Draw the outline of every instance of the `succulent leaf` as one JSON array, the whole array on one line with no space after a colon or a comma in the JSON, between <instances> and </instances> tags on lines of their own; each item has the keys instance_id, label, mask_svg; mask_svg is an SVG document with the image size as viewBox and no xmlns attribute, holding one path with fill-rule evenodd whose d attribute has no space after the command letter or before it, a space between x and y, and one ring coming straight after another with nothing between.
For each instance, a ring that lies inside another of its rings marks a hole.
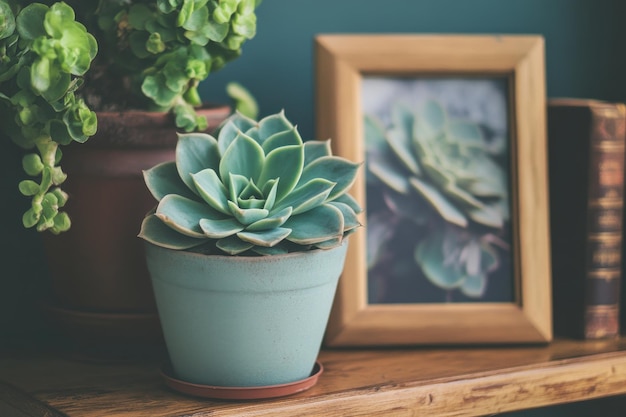
<instances>
[{"instance_id":1,"label":"succulent leaf","mask_svg":"<svg viewBox=\"0 0 626 417\"><path fill-rule=\"evenodd\" d=\"M273 247L253 246L252 251L259 255L268 256L272 256L281 255L289 253L288 249L279 243Z\"/></svg>"},{"instance_id":2,"label":"succulent leaf","mask_svg":"<svg viewBox=\"0 0 626 417\"><path fill-rule=\"evenodd\" d=\"M332 156L315 159L312 163L305 167L300 178L299 184L305 184L309 181L316 178L324 178L332 181L336 178L336 184L329 197L329 201L347 192L354 182L359 168L361 164L351 162L344 158Z\"/></svg>"},{"instance_id":3,"label":"succulent leaf","mask_svg":"<svg viewBox=\"0 0 626 417\"><path fill-rule=\"evenodd\" d=\"M237 255L247 251L255 246L253 243L247 242L242 240L235 235L218 240L216 246L221 250L225 252L230 255Z\"/></svg>"},{"instance_id":4,"label":"succulent leaf","mask_svg":"<svg viewBox=\"0 0 626 417\"><path fill-rule=\"evenodd\" d=\"M257 123L253 120L237 112L221 124L218 130L218 134L217 138L219 145L220 154L223 154L230 145L232 141L236 138L239 131L243 132L250 137L254 137L250 134L250 130L257 126Z\"/></svg>"},{"instance_id":5,"label":"succulent leaf","mask_svg":"<svg viewBox=\"0 0 626 417\"><path fill-rule=\"evenodd\" d=\"M336 184L328 180L320 178L317 178L310 181L302 186L297 188L279 203L277 208L292 207L294 215L310 210L324 203L327 199Z\"/></svg>"},{"instance_id":6,"label":"succulent leaf","mask_svg":"<svg viewBox=\"0 0 626 417\"><path fill-rule=\"evenodd\" d=\"M460 287L463 283L466 277L465 272L460 264L447 261L444 251L444 241L442 233L436 233L421 241L417 247L414 254L416 262L421 266L423 272L430 281L437 286L444 289L454 289Z\"/></svg>"},{"instance_id":7,"label":"succulent leaf","mask_svg":"<svg viewBox=\"0 0 626 417\"><path fill-rule=\"evenodd\" d=\"M485 145L483 136L476 124L459 121L452 122L447 125L447 133L464 146L475 147L483 149Z\"/></svg>"},{"instance_id":8,"label":"succulent leaf","mask_svg":"<svg viewBox=\"0 0 626 417\"><path fill-rule=\"evenodd\" d=\"M461 211L449 202L445 198L435 187L415 177L411 177L410 182L414 189L418 191L423 198L430 203L433 208L438 211L441 216L447 221L453 224L455 224L461 227L466 227L468 223L467 219Z\"/></svg>"},{"instance_id":9,"label":"succulent leaf","mask_svg":"<svg viewBox=\"0 0 626 417\"><path fill-rule=\"evenodd\" d=\"M482 297L487 287L487 276L484 274L477 275L468 275L465 279L460 287L461 292L465 295L469 297L477 298Z\"/></svg>"},{"instance_id":10,"label":"succulent leaf","mask_svg":"<svg viewBox=\"0 0 626 417\"><path fill-rule=\"evenodd\" d=\"M213 208L225 214L231 213L228 206L227 188L222 183L215 170L208 168L192 175L196 189L202 198Z\"/></svg>"},{"instance_id":11,"label":"succulent leaf","mask_svg":"<svg viewBox=\"0 0 626 417\"><path fill-rule=\"evenodd\" d=\"M423 106L418 116L418 123L414 123L414 132L416 137L419 138L431 139L439 135L444 128L447 122L446 112L442 105L438 102L433 100L429 100Z\"/></svg>"},{"instance_id":12,"label":"succulent leaf","mask_svg":"<svg viewBox=\"0 0 626 417\"><path fill-rule=\"evenodd\" d=\"M290 235L293 230L286 228L278 227L273 229L264 230L256 232L252 231L241 232L237 233L237 237L246 242L252 243L256 246L270 247L274 246Z\"/></svg>"},{"instance_id":13,"label":"succulent leaf","mask_svg":"<svg viewBox=\"0 0 626 417\"><path fill-rule=\"evenodd\" d=\"M187 186L191 190L196 194L198 193L195 188L192 175L197 173L207 168L217 170L220 163L220 156L217 141L210 135L198 133L180 134L176 148L176 165L178 173L181 179Z\"/></svg>"},{"instance_id":14,"label":"succulent leaf","mask_svg":"<svg viewBox=\"0 0 626 417\"><path fill-rule=\"evenodd\" d=\"M262 207L268 210L273 210L275 207L276 198L277 194L279 179L273 179L266 182L264 188L263 193L266 197L264 206Z\"/></svg>"},{"instance_id":15,"label":"succulent leaf","mask_svg":"<svg viewBox=\"0 0 626 417\"><path fill-rule=\"evenodd\" d=\"M316 248L323 249L327 249L335 247L341 244L341 243L343 239L342 237L337 237L328 240L317 243L314 245Z\"/></svg>"},{"instance_id":16,"label":"succulent leaf","mask_svg":"<svg viewBox=\"0 0 626 417\"><path fill-rule=\"evenodd\" d=\"M293 129L286 131L276 133L269 137L263 142L262 146L265 154L269 154L273 150L280 147L284 147L293 145L296 146L301 146L303 143L299 133L298 132L296 126Z\"/></svg>"},{"instance_id":17,"label":"succulent leaf","mask_svg":"<svg viewBox=\"0 0 626 417\"><path fill-rule=\"evenodd\" d=\"M318 243L343 235L344 221L341 211L337 208L329 204L325 204L308 211L297 216L293 216L285 222L284 227L292 229L292 233L286 239L300 245L309 245Z\"/></svg>"},{"instance_id":18,"label":"succulent leaf","mask_svg":"<svg viewBox=\"0 0 626 417\"><path fill-rule=\"evenodd\" d=\"M264 184L268 181L274 179L280 179L277 190L276 199L279 202L295 188L301 178L304 165L304 149L302 145L290 145L273 149L267 156L259 178L259 183Z\"/></svg>"},{"instance_id":19,"label":"succulent leaf","mask_svg":"<svg viewBox=\"0 0 626 417\"><path fill-rule=\"evenodd\" d=\"M219 174L223 181L228 181L229 176L234 174L243 176L257 182L262 169L264 168L265 156L262 148L258 143L248 136L240 132L223 154L219 166Z\"/></svg>"},{"instance_id":20,"label":"succulent leaf","mask_svg":"<svg viewBox=\"0 0 626 417\"><path fill-rule=\"evenodd\" d=\"M417 160L413 155L411 137L407 135L406 130L396 128L388 131L387 136L388 143L397 157L410 172L415 175L420 175L421 171Z\"/></svg>"},{"instance_id":21,"label":"succulent leaf","mask_svg":"<svg viewBox=\"0 0 626 417\"><path fill-rule=\"evenodd\" d=\"M243 191L249 184L249 180L245 177L237 174L229 175L228 185L229 183L229 197L230 201L238 201L239 197Z\"/></svg>"},{"instance_id":22,"label":"succulent leaf","mask_svg":"<svg viewBox=\"0 0 626 417\"><path fill-rule=\"evenodd\" d=\"M169 227L155 215L149 215L144 218L141 226L141 230L138 236L139 237L153 244L170 249L179 250L189 249L205 242L197 238L184 235Z\"/></svg>"},{"instance_id":23,"label":"succulent leaf","mask_svg":"<svg viewBox=\"0 0 626 417\"><path fill-rule=\"evenodd\" d=\"M21 38L28 41L33 41L38 38L47 36L47 33L43 23L48 9L45 5L38 3L34 3L25 7L18 15L16 19L16 24L17 30Z\"/></svg>"},{"instance_id":24,"label":"succulent leaf","mask_svg":"<svg viewBox=\"0 0 626 417\"><path fill-rule=\"evenodd\" d=\"M147 170L143 171L143 177L148 189L156 200L159 201L168 194L177 194L192 199L194 198L194 194L188 189L177 174L176 163L172 161L159 164Z\"/></svg>"},{"instance_id":25,"label":"succulent leaf","mask_svg":"<svg viewBox=\"0 0 626 417\"><path fill-rule=\"evenodd\" d=\"M476 209L470 209L469 213L469 217L474 221L485 226L495 228L501 228L504 224L504 220L500 211L494 208L486 206Z\"/></svg>"},{"instance_id":26,"label":"succulent leaf","mask_svg":"<svg viewBox=\"0 0 626 417\"><path fill-rule=\"evenodd\" d=\"M266 117L259 122L258 130L260 139L262 143L267 139L277 133L291 130L295 127L291 123L285 116L284 111L280 111L282 112Z\"/></svg>"},{"instance_id":27,"label":"succulent leaf","mask_svg":"<svg viewBox=\"0 0 626 417\"><path fill-rule=\"evenodd\" d=\"M356 213L362 210L358 203L346 193L354 181L359 165L332 155L328 141L319 143L303 142L296 129L281 112L256 122L237 113L220 127L217 138L203 134L188 134L179 136L175 163L161 164L145 172L146 183L156 199L160 199L154 217L166 227L189 238L195 238L204 243L209 243L226 254L235 255L249 251L254 254L267 255L318 248L327 249L341 244L343 237L360 226ZM310 159L304 163L307 151Z\"/></svg>"},{"instance_id":28,"label":"succulent leaf","mask_svg":"<svg viewBox=\"0 0 626 417\"><path fill-rule=\"evenodd\" d=\"M191 237L204 238L204 233L200 227L199 220L204 218L209 219L223 219L225 216L206 204L177 195L171 194L164 197L159 203L156 210L156 215L159 219L172 228L183 234Z\"/></svg>"},{"instance_id":29,"label":"succulent leaf","mask_svg":"<svg viewBox=\"0 0 626 417\"><path fill-rule=\"evenodd\" d=\"M293 210L290 206L275 213L271 213L268 217L264 218L253 223L246 227L246 230L255 232L260 231L277 228L283 225L292 214Z\"/></svg>"},{"instance_id":30,"label":"succulent leaf","mask_svg":"<svg viewBox=\"0 0 626 417\"><path fill-rule=\"evenodd\" d=\"M409 178L401 172L392 167L381 159L374 159L369 161L368 169L373 175L389 187L398 193L407 194L410 190L410 185Z\"/></svg>"},{"instance_id":31,"label":"succulent leaf","mask_svg":"<svg viewBox=\"0 0 626 417\"><path fill-rule=\"evenodd\" d=\"M260 220L265 218L269 215L269 211L265 209L253 208L247 209L243 209L233 202L229 200L228 204L232 215L236 218L238 222L247 226Z\"/></svg>"},{"instance_id":32,"label":"succulent leaf","mask_svg":"<svg viewBox=\"0 0 626 417\"><path fill-rule=\"evenodd\" d=\"M332 156L332 151L330 145L330 139L325 141L308 141L304 143L304 164L308 165L315 160L327 156Z\"/></svg>"},{"instance_id":33,"label":"succulent leaf","mask_svg":"<svg viewBox=\"0 0 626 417\"><path fill-rule=\"evenodd\" d=\"M385 129L380 121L376 118L369 115L364 115L364 141L368 153L384 153L389 147L386 136Z\"/></svg>"},{"instance_id":34,"label":"succulent leaf","mask_svg":"<svg viewBox=\"0 0 626 417\"><path fill-rule=\"evenodd\" d=\"M15 21L15 17L12 11L10 6L4 2L0 2L0 40L7 38L13 34L15 30L16 26Z\"/></svg>"},{"instance_id":35,"label":"succulent leaf","mask_svg":"<svg viewBox=\"0 0 626 417\"><path fill-rule=\"evenodd\" d=\"M362 208L356 200L356 199L349 194L344 194L340 196L333 200L333 202L346 204L347 205L352 209L354 213L358 214L362 212L363 210Z\"/></svg>"},{"instance_id":36,"label":"succulent leaf","mask_svg":"<svg viewBox=\"0 0 626 417\"><path fill-rule=\"evenodd\" d=\"M356 213L354 211L349 205L335 201L329 202L329 204L339 209L342 213L344 221L344 230L347 231L354 229L361 226L361 224L358 220Z\"/></svg>"},{"instance_id":37,"label":"succulent leaf","mask_svg":"<svg viewBox=\"0 0 626 417\"><path fill-rule=\"evenodd\" d=\"M235 234L241 231L245 228L242 224L235 219L228 218L226 219L200 219L199 225L206 236L213 239L221 239Z\"/></svg>"}]
</instances>

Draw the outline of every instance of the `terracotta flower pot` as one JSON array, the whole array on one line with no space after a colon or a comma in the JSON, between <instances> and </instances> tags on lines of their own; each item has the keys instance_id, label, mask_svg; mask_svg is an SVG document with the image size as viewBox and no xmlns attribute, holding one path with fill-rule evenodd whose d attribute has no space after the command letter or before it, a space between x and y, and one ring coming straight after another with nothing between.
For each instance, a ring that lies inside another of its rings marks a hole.
<instances>
[{"instance_id":1,"label":"terracotta flower pot","mask_svg":"<svg viewBox=\"0 0 626 417\"><path fill-rule=\"evenodd\" d=\"M141 241L136 237L145 214L155 203L145 186L141 171L161 162L174 159L177 134L171 114L148 112L98 113L98 133L84 144L73 144L63 149L62 167L69 176L63 187L70 197L66 209L72 220L71 230L57 236L43 235L52 284L52 298L48 307L48 315L69 338L96 338L95 343L102 345L102 339L128 341L158 339L160 335L157 313ZM230 114L230 106L205 108L199 112L207 117L211 132Z\"/></svg>"}]
</instances>

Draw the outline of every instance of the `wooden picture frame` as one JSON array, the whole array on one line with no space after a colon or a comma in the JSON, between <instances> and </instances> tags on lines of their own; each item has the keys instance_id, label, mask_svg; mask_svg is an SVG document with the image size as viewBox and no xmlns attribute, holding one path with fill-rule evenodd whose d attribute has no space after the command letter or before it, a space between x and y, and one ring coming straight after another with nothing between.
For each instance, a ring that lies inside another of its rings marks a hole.
<instances>
[{"instance_id":1,"label":"wooden picture frame","mask_svg":"<svg viewBox=\"0 0 626 417\"><path fill-rule=\"evenodd\" d=\"M466 77L503 77L507 86L507 107L509 159L508 176L510 208L512 299L494 302L417 302L369 303L368 298L368 273L366 247L368 228L366 198L366 165L362 170L351 193L365 209L360 220L366 225L350 237L350 246L343 275L340 281L325 339L326 346L368 346L426 344L543 343L552 339L550 246L548 211L545 72L543 37L532 35L492 36L478 35L364 35L318 35L315 40L316 76L316 138L332 138L334 154L356 161L366 161L362 91L364 80L370 77L420 79Z\"/></svg>"}]
</instances>

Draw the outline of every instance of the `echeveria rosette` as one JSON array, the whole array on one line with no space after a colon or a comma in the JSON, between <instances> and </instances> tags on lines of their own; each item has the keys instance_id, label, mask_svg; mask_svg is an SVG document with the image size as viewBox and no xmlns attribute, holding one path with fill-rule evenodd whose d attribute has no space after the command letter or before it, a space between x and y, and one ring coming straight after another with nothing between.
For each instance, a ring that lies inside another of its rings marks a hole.
<instances>
[{"instance_id":1,"label":"echeveria rosette","mask_svg":"<svg viewBox=\"0 0 626 417\"><path fill-rule=\"evenodd\" d=\"M24 171L33 178L20 182L19 189L22 194L31 198L31 207L23 216L24 227L36 227L38 231L49 230L54 233L59 233L71 227L68 215L58 210L65 205L68 196L59 187L67 177L59 165L61 153L58 145L66 145L73 141L84 142L95 133L97 126L96 116L75 93L97 52L97 45L94 37L88 33L83 25L75 20L74 10L62 1L48 6L38 3L32 3L21 9L12 9L5 0L0 0L0 10L3 14L4 23L0 21L0 122L0 128L18 145L26 149L36 149L37 153L26 154L22 162Z\"/></svg>"},{"instance_id":2,"label":"echeveria rosette","mask_svg":"<svg viewBox=\"0 0 626 417\"><path fill-rule=\"evenodd\" d=\"M388 216L394 215L411 221L423 229L434 216L444 221L429 231L420 229L421 237L415 251L415 260L429 280L439 287L447 290L458 289L469 297L480 297L485 290L487 274L498 262L497 253L485 237L499 233L509 216L507 176L504 170L494 159L479 127L475 123L451 118L437 101L427 101L417 112L399 104L394 106L390 126L386 128L376 119L370 116L365 119L366 145L368 157L368 183L381 191L387 214L382 222L389 222ZM368 251L368 265L372 269L394 238L375 223L384 217L370 211L369 230L381 230L381 235L375 238L378 244L375 250ZM431 226L438 223L431 220Z\"/></svg>"},{"instance_id":3,"label":"echeveria rosette","mask_svg":"<svg viewBox=\"0 0 626 417\"><path fill-rule=\"evenodd\" d=\"M355 180L359 165L332 154L329 141L303 141L296 129L281 112L266 117L257 122L238 113L230 117L219 129L216 138L208 134L194 133L180 135L176 151L176 161L157 165L144 173L147 187L159 202L154 213L148 215L143 222L140 237L154 244L172 249L185 250L202 245L209 246L213 245L226 254L235 255L250 251L263 256L318 248L327 249L341 244L344 237L360 226L357 215L362 209L347 192Z\"/></svg>"},{"instance_id":4,"label":"echeveria rosette","mask_svg":"<svg viewBox=\"0 0 626 417\"><path fill-rule=\"evenodd\" d=\"M376 136L383 137L385 142L381 150L376 150L369 163L369 171L381 181L395 191L404 195L416 192L436 210L445 221L466 228L471 222L492 228L500 228L509 217L507 182L507 175L489 153L487 144L478 126L473 122L451 119L437 101L429 101L416 113L401 105L394 106L393 125L385 132ZM369 130L377 128L371 121L365 125Z\"/></svg>"}]
</instances>

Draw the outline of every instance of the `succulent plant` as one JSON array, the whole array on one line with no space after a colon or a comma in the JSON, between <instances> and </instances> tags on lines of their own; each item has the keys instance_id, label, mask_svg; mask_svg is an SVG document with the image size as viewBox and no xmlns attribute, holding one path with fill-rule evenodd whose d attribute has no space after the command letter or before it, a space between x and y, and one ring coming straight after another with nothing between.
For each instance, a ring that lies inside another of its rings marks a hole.
<instances>
[{"instance_id":1,"label":"succulent plant","mask_svg":"<svg viewBox=\"0 0 626 417\"><path fill-rule=\"evenodd\" d=\"M24 0L0 0L0 129L22 148L38 150L23 157L23 168L32 178L19 183L20 193L32 198L31 208L23 216L23 225L57 233L70 229L70 220L66 213L60 211L69 196L58 187L67 178L58 164L62 155L58 145L85 141L97 131L96 111L139 109L174 112L177 127L184 131L205 130L208 122L196 114L195 107L202 104L197 90L199 83L209 75L240 55L242 43L256 35L256 9L261 0L112 0L55 2L50 0L34 3ZM253 97L241 86L234 84L227 89L237 108L252 116L258 111Z\"/></svg>"},{"instance_id":2,"label":"succulent plant","mask_svg":"<svg viewBox=\"0 0 626 417\"><path fill-rule=\"evenodd\" d=\"M369 171L385 184L401 194L406 194L415 191L421 196L448 222L466 228L471 221L488 227L499 228L509 216L506 174L488 152L488 147L478 126L472 122L452 119L438 102L430 100L415 114L407 106L399 105L394 107L392 127L383 135L388 146L373 152L369 165ZM369 121L370 128L376 125Z\"/></svg>"},{"instance_id":3,"label":"succulent plant","mask_svg":"<svg viewBox=\"0 0 626 417\"><path fill-rule=\"evenodd\" d=\"M359 165L332 154L329 141L303 141L296 127L281 112L266 117L257 122L240 114L236 113L221 125L215 137L200 133L181 134L178 141L175 161L162 163L144 172L144 177L148 188L158 201L156 209L145 218L139 236L149 242L169 249L184 250L194 248L199 251L214 251L234 255L246 253L269 255L320 248L326 249L340 245L344 237L360 226L357 215L362 209L347 192L355 180Z\"/></svg>"},{"instance_id":4,"label":"succulent plant","mask_svg":"<svg viewBox=\"0 0 626 417\"><path fill-rule=\"evenodd\" d=\"M419 230L413 255L414 260L431 283L445 290L457 289L469 297L480 297L486 291L487 275L500 265L498 254L492 245L495 242L505 245L495 237L509 218L507 174L494 158L479 126L472 122L451 118L437 101L429 100L417 112L400 103L393 107L390 126L386 128L371 115L364 119L368 169L368 184L381 187L384 206L378 210L369 210L369 231L381 231L373 239L376 245L368 245L368 267L374 268L385 251L385 245L392 244L395 235L377 225L382 221L406 227L405 223L398 221L390 222L389 215L411 220Z\"/></svg>"},{"instance_id":5,"label":"succulent plant","mask_svg":"<svg viewBox=\"0 0 626 417\"><path fill-rule=\"evenodd\" d=\"M83 19L89 27L93 27L101 46L101 54L95 64L98 69L89 73L86 85L89 94L88 99L98 103L103 99L109 107L112 101L118 106L125 105L130 107L160 111L173 111L177 127L187 132L206 129L207 123L203 117L198 116L194 108L202 104L198 91L198 84L207 78L209 74L220 69L228 62L240 56L243 43L256 35L256 18L255 9L261 0L103 0L88 3L76 0L70 0L80 12Z\"/></svg>"},{"instance_id":6,"label":"succulent plant","mask_svg":"<svg viewBox=\"0 0 626 417\"><path fill-rule=\"evenodd\" d=\"M34 179L20 181L19 188L21 193L32 198L31 207L23 216L24 227L36 227L38 231L49 230L56 234L70 228L69 216L59 210L66 203L67 195L59 187L67 177L58 164L62 155L58 145L67 145L73 141L84 142L97 131L97 117L75 93L97 52L96 40L75 17L73 9L66 4L61 2L48 6L35 2L23 8L4 0L0 0L0 128L18 145L28 150L36 149L37 153L30 153L24 156L22 163L25 172Z\"/></svg>"}]
</instances>

